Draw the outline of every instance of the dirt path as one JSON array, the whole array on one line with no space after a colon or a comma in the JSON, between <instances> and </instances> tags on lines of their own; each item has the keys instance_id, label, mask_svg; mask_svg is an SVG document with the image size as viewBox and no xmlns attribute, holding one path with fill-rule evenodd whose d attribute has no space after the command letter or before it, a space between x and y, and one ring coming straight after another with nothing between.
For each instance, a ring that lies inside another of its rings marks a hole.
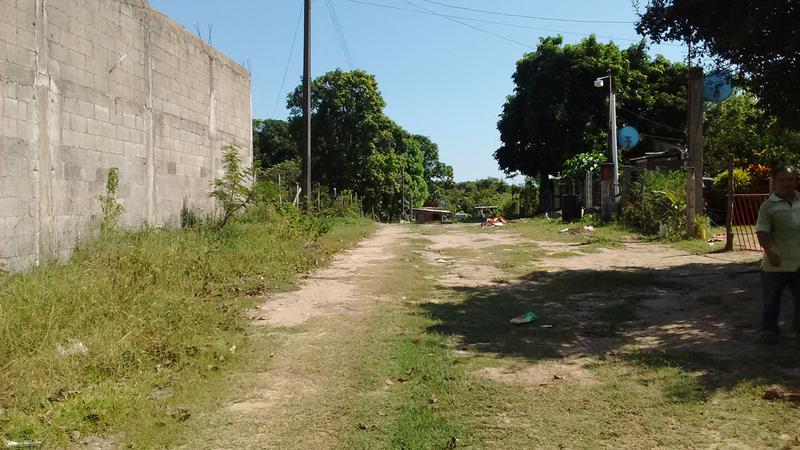
<instances>
[{"instance_id":1,"label":"dirt path","mask_svg":"<svg viewBox=\"0 0 800 450\"><path fill-rule=\"evenodd\" d=\"M578 285L584 279L605 274L643 276L649 279L632 285L621 282L610 290L598 290L587 284L585 291L571 297L584 302L632 298L641 301L639 318L631 336L636 339L630 344L642 347L668 347L717 352L724 351L746 328L748 336L753 337L752 317L757 317L757 268L752 264L759 256L750 252L739 252L712 254L693 254L663 244L631 241L614 248L604 248L588 253L580 253L584 245L579 242L558 242L523 238L514 233L513 227L483 230L477 233L467 225L440 229L430 249L445 253L472 251L472 255L448 260L449 267L441 282L448 286L494 287L499 290L524 288L541 284L542 280L560 276L571 278ZM508 279L501 277L503 264L494 264L505 259L509 251L518 251L527 247L540 253L529 261L522 261L516 275L530 272L522 283L507 286ZM611 349L619 344L619 339L608 339L603 336L577 337L574 347L565 349L565 354L583 358L587 350ZM691 303L698 300L701 306L715 306L729 302L738 306L745 304L751 315L735 314L731 310L700 321ZM742 346L742 352L758 352L758 347L751 342ZM553 255L569 254L566 258Z\"/></svg>"},{"instance_id":2,"label":"dirt path","mask_svg":"<svg viewBox=\"0 0 800 450\"><path fill-rule=\"evenodd\" d=\"M329 448L335 445L340 416L357 387L350 384L353 367L357 362L368 326L369 312L381 299L368 296L369 286L378 279L389 276L385 267L395 257L395 251L408 236L408 231L401 226L381 225L374 234L354 248L337 256L330 267L311 273L296 291L280 294L266 300L264 304L249 313L256 328L254 340L268 342L276 337L281 341L277 350L263 357L262 366L231 380L232 384L244 386L221 411L209 412L200 418L207 431L191 439L185 448L220 448L243 449L282 448Z\"/></svg>"},{"instance_id":3,"label":"dirt path","mask_svg":"<svg viewBox=\"0 0 800 450\"><path fill-rule=\"evenodd\" d=\"M430 285L430 296L412 303L435 324L426 330L458 337L457 358L486 354L493 361L487 366L478 364L469 376L519 389L546 390L554 382L577 387L586 394L604 382L587 365L598 365L610 355L644 350L697 352L725 357L736 344L737 355L757 353L759 348L752 344L757 278L753 272L753 254L693 255L661 244L635 243L582 254L579 245L526 238L508 229L477 231L467 226L417 226L385 225L357 247L336 257L331 267L311 274L296 291L274 296L249 313L254 325L254 347L265 349L250 371L230 378L233 393L222 409L201 414L197 419L204 431L191 438L184 448L331 448L343 446L341 436L353 431L353 399L381 398L392 383L370 385L357 378L365 366L396 355L370 355L370 340L377 326L386 326L374 321L375 311L403 314L402 282L396 272L399 263L416 268L423 286ZM517 401L511 396L481 424L497 431L497 444L512 445L531 431L526 415L509 419L508 405ZM542 316L533 328L509 327L508 318L534 305ZM780 376L800 375L787 369ZM534 405L517 404L522 411Z\"/></svg>"}]
</instances>

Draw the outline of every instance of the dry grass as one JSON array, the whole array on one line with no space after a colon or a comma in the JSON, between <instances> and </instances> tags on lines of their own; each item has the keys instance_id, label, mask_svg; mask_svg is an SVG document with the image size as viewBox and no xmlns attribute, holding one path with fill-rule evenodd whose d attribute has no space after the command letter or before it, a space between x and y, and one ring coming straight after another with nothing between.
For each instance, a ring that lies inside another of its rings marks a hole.
<instances>
[{"instance_id":1,"label":"dry grass","mask_svg":"<svg viewBox=\"0 0 800 450\"><path fill-rule=\"evenodd\" d=\"M221 373L240 367L249 345L243 312L262 293L290 288L297 274L325 263L332 253L360 239L372 226L364 221L336 224L327 235L319 232L331 224L275 214L267 220L233 222L223 229L152 230L107 233L81 246L67 264L53 264L27 273L0 277L0 436L16 440L44 441L47 446L62 447L74 431L85 435L121 435L121 441L148 446L169 441L174 430L211 399L220 386ZM67 348L79 341L88 351L63 357L58 351L59 346Z\"/></svg>"}]
</instances>

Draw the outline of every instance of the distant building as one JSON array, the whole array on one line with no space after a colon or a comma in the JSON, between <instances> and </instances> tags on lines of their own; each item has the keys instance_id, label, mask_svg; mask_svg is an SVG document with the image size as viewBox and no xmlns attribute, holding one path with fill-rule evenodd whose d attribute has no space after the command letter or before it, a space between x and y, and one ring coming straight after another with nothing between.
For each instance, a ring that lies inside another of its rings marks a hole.
<instances>
[{"instance_id":1,"label":"distant building","mask_svg":"<svg viewBox=\"0 0 800 450\"><path fill-rule=\"evenodd\" d=\"M412 216L416 223L443 222L449 221L453 213L450 211L442 208L426 207L420 208L412 208Z\"/></svg>"},{"instance_id":2,"label":"distant building","mask_svg":"<svg viewBox=\"0 0 800 450\"><path fill-rule=\"evenodd\" d=\"M645 170L668 171L679 170L683 169L683 152L681 148L675 146L671 146L654 152L649 152L642 156L630 159L630 164L640 171Z\"/></svg>"}]
</instances>

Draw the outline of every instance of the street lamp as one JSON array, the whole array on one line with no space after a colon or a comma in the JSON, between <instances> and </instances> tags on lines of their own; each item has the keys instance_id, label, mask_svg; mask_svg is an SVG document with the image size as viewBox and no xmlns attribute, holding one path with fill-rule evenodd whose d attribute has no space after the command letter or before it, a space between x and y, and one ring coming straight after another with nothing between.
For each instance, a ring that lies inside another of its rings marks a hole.
<instances>
[{"instance_id":1,"label":"street lamp","mask_svg":"<svg viewBox=\"0 0 800 450\"><path fill-rule=\"evenodd\" d=\"M611 155L613 168L612 175L613 178L612 183L613 200L615 203L619 195L618 170L617 145L616 109L616 100L613 88L613 82L612 75L605 76L596 78L593 85L598 88L603 88L605 79L609 79L609 129L611 141Z\"/></svg>"}]
</instances>

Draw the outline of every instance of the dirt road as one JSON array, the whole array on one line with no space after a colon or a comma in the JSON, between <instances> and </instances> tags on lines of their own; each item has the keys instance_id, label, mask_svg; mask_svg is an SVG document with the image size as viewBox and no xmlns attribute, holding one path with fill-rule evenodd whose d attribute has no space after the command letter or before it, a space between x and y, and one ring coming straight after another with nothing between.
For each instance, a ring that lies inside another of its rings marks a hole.
<instances>
[{"instance_id":1,"label":"dirt road","mask_svg":"<svg viewBox=\"0 0 800 450\"><path fill-rule=\"evenodd\" d=\"M231 377L229 397L220 409L197 416L198 433L187 440L186 448L281 448L416 447L413 434L430 434L428 447L602 446L645 447L656 446L781 444L798 412L766 407L748 391L739 398L725 390L774 384L791 390L790 379L800 379L798 362L767 367L749 366L743 371L725 371L743 358L758 358L763 349L755 346L758 278L751 254L692 255L664 245L636 242L583 254L580 240L556 242L515 232L514 227L481 231L472 226L383 225L359 246L336 257L331 267L311 274L297 290L266 299L262 306L252 311L254 347L263 349L250 371ZM754 402L753 414L777 424L770 433L745 436L724 424L704 425L704 405L710 401L746 406ZM507 319L533 308L541 318L531 327L511 327ZM686 383L688 407L677 407L661 398ZM645 408L639 417L608 418L608 408ZM444 425L412 424L407 431L405 421L428 411ZM438 363L459 366L457 372L431 383ZM584 410L553 412L558 402L582 403ZM653 428L670 423L673 435L665 439ZM403 361L440 355L422 365ZM618 386L621 375L632 377L631 385ZM419 376L427 363L433 366L429 375ZM534 415L542 418L536 425L527 420ZM609 389L624 393L609 397Z\"/></svg>"}]
</instances>

